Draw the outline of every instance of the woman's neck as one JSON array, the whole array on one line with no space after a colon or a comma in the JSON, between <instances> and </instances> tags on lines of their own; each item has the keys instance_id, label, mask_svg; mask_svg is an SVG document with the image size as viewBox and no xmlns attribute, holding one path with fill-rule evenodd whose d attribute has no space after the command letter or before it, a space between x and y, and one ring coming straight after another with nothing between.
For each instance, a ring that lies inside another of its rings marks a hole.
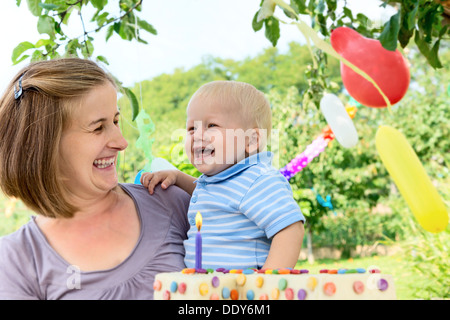
<instances>
[{"instance_id":1,"label":"woman's neck","mask_svg":"<svg viewBox=\"0 0 450 320\"><path fill-rule=\"evenodd\" d=\"M39 216L36 221L40 224L45 223L48 227L51 225L60 225L58 226L67 225L81 225L88 224L92 226L97 223L95 222L104 223L106 218L114 212L120 205L120 200L124 192L120 187L116 187L103 195L94 197L84 198L76 196L70 196L70 202L79 210L74 213L73 217L69 218L56 218L56 219Z\"/></svg>"}]
</instances>

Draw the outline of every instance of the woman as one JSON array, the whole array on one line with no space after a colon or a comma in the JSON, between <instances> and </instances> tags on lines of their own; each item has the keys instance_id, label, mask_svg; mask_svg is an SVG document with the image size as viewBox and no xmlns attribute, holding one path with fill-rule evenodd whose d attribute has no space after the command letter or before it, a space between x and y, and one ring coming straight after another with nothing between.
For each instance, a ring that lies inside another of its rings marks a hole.
<instances>
[{"instance_id":1,"label":"woman","mask_svg":"<svg viewBox=\"0 0 450 320\"><path fill-rule=\"evenodd\" d=\"M145 187L129 184L119 184L116 168L118 154L128 146L120 131L116 89L112 78L92 61L74 58L32 63L15 77L0 100L0 187L6 195L19 198L38 214L19 230L3 238L0 244L0 299L152 299L154 274L165 271L178 271L183 268L183 242L189 227L186 216L190 195L174 186L168 191L156 190L156 197L149 196Z\"/></svg>"}]
</instances>

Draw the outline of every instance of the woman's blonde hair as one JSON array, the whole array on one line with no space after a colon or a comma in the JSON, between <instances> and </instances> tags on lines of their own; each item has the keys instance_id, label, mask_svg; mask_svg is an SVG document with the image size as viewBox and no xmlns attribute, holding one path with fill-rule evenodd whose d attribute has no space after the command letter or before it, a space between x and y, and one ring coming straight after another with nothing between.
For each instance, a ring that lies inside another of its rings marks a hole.
<instances>
[{"instance_id":1,"label":"woman's blonde hair","mask_svg":"<svg viewBox=\"0 0 450 320\"><path fill-rule=\"evenodd\" d=\"M217 80L202 85L194 94L191 100L197 97L213 98L218 100L224 105L236 106L239 110L230 110L230 112L235 112L240 115L248 127L244 129L257 128L267 130L267 139L270 135L271 127L271 111L270 104L264 93L255 88L254 86L248 83L236 81Z\"/></svg>"},{"instance_id":2,"label":"woman's blonde hair","mask_svg":"<svg viewBox=\"0 0 450 320\"><path fill-rule=\"evenodd\" d=\"M37 213L49 217L57 218L62 217L71 218L77 209L67 201L66 190L59 168L59 145L63 130L70 125L72 109L76 107L82 97L89 93L93 88L109 82L115 86L114 80L105 71L92 61L78 58L66 58L54 60L44 61L32 63L20 71L13 79L0 99L0 187L7 196L19 198L30 208Z\"/></svg>"}]
</instances>

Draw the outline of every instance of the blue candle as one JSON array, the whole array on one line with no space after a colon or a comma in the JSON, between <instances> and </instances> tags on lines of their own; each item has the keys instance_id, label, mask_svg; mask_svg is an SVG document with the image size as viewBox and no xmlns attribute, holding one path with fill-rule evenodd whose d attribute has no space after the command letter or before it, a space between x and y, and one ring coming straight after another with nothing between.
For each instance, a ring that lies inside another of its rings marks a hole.
<instances>
[{"instance_id":1,"label":"blue candle","mask_svg":"<svg viewBox=\"0 0 450 320\"><path fill-rule=\"evenodd\" d=\"M197 212L195 220L198 231L196 235L196 248L195 254L196 252L195 261L195 268L197 269L201 269L202 267L202 239L200 231L202 224L202 217L200 213L201 212Z\"/></svg>"}]
</instances>

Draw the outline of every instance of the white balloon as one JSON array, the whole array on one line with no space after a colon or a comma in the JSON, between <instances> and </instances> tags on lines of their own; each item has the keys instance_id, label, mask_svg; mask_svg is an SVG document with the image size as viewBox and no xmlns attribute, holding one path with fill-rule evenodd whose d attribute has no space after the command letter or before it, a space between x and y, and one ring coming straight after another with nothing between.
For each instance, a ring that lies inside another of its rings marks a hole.
<instances>
[{"instance_id":1,"label":"white balloon","mask_svg":"<svg viewBox=\"0 0 450 320\"><path fill-rule=\"evenodd\" d=\"M177 170L177 168L164 158L155 158L152 160L151 167L151 172L154 172L164 170Z\"/></svg>"},{"instance_id":2,"label":"white balloon","mask_svg":"<svg viewBox=\"0 0 450 320\"><path fill-rule=\"evenodd\" d=\"M164 158L153 158L151 164L150 168L151 167L149 172L154 172L164 170L177 170L177 168ZM135 177L134 183L137 184L141 184L140 180L141 178L142 173L147 172L144 170L140 170Z\"/></svg>"},{"instance_id":3,"label":"white balloon","mask_svg":"<svg viewBox=\"0 0 450 320\"><path fill-rule=\"evenodd\" d=\"M338 97L333 94L325 94L321 100L320 105L320 109L324 116L327 122L335 136L335 139L345 148L350 148L355 146L358 142L358 134L352 120L348 114L344 106Z\"/></svg>"}]
</instances>

